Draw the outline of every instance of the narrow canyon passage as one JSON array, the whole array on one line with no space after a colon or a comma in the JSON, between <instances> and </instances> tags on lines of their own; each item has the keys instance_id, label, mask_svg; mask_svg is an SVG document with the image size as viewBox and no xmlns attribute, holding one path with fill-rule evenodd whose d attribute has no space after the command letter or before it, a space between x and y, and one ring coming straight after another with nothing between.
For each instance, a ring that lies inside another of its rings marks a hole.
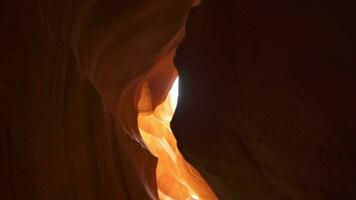
<instances>
[{"instance_id":1,"label":"narrow canyon passage","mask_svg":"<svg viewBox=\"0 0 356 200\"><path fill-rule=\"evenodd\" d=\"M159 198L162 200L214 200L217 198L208 185L196 169L189 164L180 153L177 147L177 142L170 127L170 123L177 105L178 91L178 84L179 78L177 77L171 89L163 103L157 106L152 113L139 113L138 118L138 125L140 133L150 152L158 158L158 162L156 172L156 176ZM149 88L144 86L141 93L149 93ZM140 98L139 104L145 103L141 100L145 98Z\"/></svg>"},{"instance_id":2,"label":"narrow canyon passage","mask_svg":"<svg viewBox=\"0 0 356 200\"><path fill-rule=\"evenodd\" d=\"M63 0L59 1L37 0L0 1L1 18L0 104L0 200L217 200L356 200L356 27L356 1L345 0L335 1L278 1L204 0ZM179 75L179 99L176 111L177 83L169 90Z\"/></svg>"}]
</instances>

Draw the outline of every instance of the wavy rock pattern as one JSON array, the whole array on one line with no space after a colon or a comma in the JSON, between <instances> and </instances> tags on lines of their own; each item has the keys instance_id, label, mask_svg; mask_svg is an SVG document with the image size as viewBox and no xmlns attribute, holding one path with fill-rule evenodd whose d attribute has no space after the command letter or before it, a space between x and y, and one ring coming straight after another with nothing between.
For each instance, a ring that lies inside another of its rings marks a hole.
<instances>
[{"instance_id":1,"label":"wavy rock pattern","mask_svg":"<svg viewBox=\"0 0 356 200\"><path fill-rule=\"evenodd\" d=\"M158 199L155 169L158 160L135 139L135 135L139 134L137 126L137 114L134 101L125 101L135 95L128 88L143 74L156 65L162 63L177 43L170 42L184 25L187 13L194 2L188 1L148 1L114 0L96 1L92 0L34 1L1 1L1 41L2 47L0 81L1 94L0 137L0 200L25 199L43 200L52 199L136 199ZM156 104L165 97L164 91L169 89L169 81L174 78L167 77L161 80L164 85L154 97ZM127 110L132 112L127 116Z\"/></svg>"}]
</instances>

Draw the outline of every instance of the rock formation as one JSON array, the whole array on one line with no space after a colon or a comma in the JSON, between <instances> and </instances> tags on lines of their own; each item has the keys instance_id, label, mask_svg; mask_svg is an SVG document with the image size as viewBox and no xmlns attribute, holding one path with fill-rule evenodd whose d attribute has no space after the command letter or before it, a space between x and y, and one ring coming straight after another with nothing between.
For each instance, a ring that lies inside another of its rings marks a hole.
<instances>
[{"instance_id":1,"label":"rock formation","mask_svg":"<svg viewBox=\"0 0 356 200\"><path fill-rule=\"evenodd\" d=\"M217 197L222 200L298 199L355 199L355 161L356 149L354 144L356 100L355 85L355 3L345 0L332 2L308 1L273 1L259 2L234 0L205 0L198 7L199 1L187 0L66 0L56 1L34 0L0 1L1 51L0 92L0 200L68 200L159 199L156 175L157 159L148 149L138 127L140 114L152 114L164 104L171 85L178 74L180 78L180 93L178 105L171 125L179 150Z\"/></svg>"},{"instance_id":2,"label":"rock formation","mask_svg":"<svg viewBox=\"0 0 356 200\"><path fill-rule=\"evenodd\" d=\"M31 1L1 1L1 41L2 47L0 81L1 94L0 187L0 199L32 199L36 200L59 199L158 199L155 171L157 160L135 137L139 134L137 126L137 113L134 101L127 101L141 88L129 89L139 77L153 67L166 61L177 44L173 38L180 33L193 2L187 1L127 1L108 0L104 1L82 0L47 1L39 0ZM173 82L176 72L165 72L162 68L161 72L171 76L161 81L164 90L169 90L169 81ZM159 92L154 98L156 105L165 98L164 92Z\"/></svg>"}]
</instances>

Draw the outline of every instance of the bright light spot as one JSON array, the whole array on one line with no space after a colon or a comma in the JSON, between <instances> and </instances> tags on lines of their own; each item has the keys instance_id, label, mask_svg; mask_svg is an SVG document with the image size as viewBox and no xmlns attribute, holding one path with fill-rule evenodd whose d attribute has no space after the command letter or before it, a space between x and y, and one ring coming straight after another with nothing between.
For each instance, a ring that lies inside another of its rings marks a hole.
<instances>
[{"instance_id":1,"label":"bright light spot","mask_svg":"<svg viewBox=\"0 0 356 200\"><path fill-rule=\"evenodd\" d=\"M199 196L194 194L190 196L195 200L199 200Z\"/></svg>"},{"instance_id":2,"label":"bright light spot","mask_svg":"<svg viewBox=\"0 0 356 200\"><path fill-rule=\"evenodd\" d=\"M171 104L174 111L177 105L177 102L179 94L179 78L178 75L172 86L169 92L169 94L171 97Z\"/></svg>"}]
</instances>

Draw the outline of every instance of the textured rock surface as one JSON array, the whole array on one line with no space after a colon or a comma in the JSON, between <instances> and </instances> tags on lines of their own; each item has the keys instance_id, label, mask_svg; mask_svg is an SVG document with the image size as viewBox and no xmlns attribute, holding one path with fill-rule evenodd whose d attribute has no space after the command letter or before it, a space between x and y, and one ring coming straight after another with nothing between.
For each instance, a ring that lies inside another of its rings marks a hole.
<instances>
[{"instance_id":1,"label":"textured rock surface","mask_svg":"<svg viewBox=\"0 0 356 200\"><path fill-rule=\"evenodd\" d=\"M207 0L200 6L193 9L188 19L186 38L176 53L176 62L180 78L180 97L173 123L173 131L183 154L206 178L220 199L227 200L247 199L251 200L266 199L355 199L355 160L356 150L355 145L356 81L355 26L355 3L351 1L259 1Z\"/></svg>"},{"instance_id":2,"label":"textured rock surface","mask_svg":"<svg viewBox=\"0 0 356 200\"><path fill-rule=\"evenodd\" d=\"M34 1L21 0L17 1L0 1L1 14L0 21L2 29L0 34L1 42L1 56L0 87L1 94L0 109L0 200L29 199L40 200L61 199L152 199L157 197L155 174L156 159L136 141L131 139L120 124L118 107L121 94L133 79L142 74L164 56L166 45L182 27L186 14L192 3L191 1L147 1L115 0L96 1L92 0ZM133 110L134 102L120 105Z\"/></svg>"}]
</instances>

